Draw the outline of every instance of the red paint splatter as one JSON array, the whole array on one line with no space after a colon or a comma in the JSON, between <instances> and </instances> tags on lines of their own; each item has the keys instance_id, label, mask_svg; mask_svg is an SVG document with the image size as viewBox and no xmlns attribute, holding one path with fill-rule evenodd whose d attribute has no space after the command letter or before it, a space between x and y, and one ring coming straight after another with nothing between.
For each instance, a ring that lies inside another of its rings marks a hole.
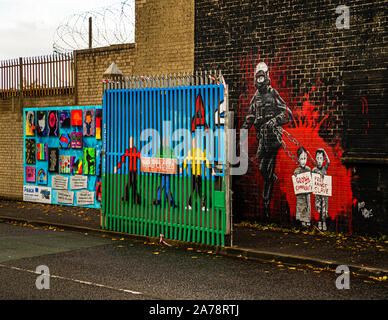
<instances>
[{"instance_id":1,"label":"red paint splatter","mask_svg":"<svg viewBox=\"0 0 388 320\"><path fill-rule=\"evenodd\" d=\"M334 146L330 146L318 133L321 126L325 118L319 122L316 121L315 109L311 110L313 104L307 103L302 105L301 112L305 117L303 121L294 121L295 127L291 127L287 128L287 132L291 134L311 155L315 160L315 153L317 149L322 148L325 150L330 160L330 164L328 170L328 175L332 176L332 197L329 197L329 217L333 219L344 212L351 211L353 196L351 188L351 172L341 163L340 159L343 152L338 143ZM297 165L293 162L285 152L281 151L278 155L277 160L278 165L276 171L281 192L285 194L290 207L290 213L293 218L295 216L296 202L296 197L293 191L293 186L291 178ZM315 196L311 196L312 220L319 220L319 215L315 208ZM286 137L282 137L294 155L297 153L298 145L291 143ZM312 170L315 165L310 159L307 164Z\"/></svg>"},{"instance_id":2,"label":"red paint splatter","mask_svg":"<svg viewBox=\"0 0 388 320\"><path fill-rule=\"evenodd\" d=\"M335 145L330 144L321 137L318 132L331 129L334 120L329 119L331 107L335 108L336 100L331 101L327 109L325 105L326 97L323 83L318 79L308 92L294 92L290 82L293 76L292 62L296 60L287 52L287 44L280 51L273 60L265 59L270 72L271 86L275 88L291 110L293 114L293 121L283 127L315 158L315 153L318 148L324 148L330 160L328 175L332 176L332 195L329 199L329 217L334 221L338 221L338 216L347 216L349 225L349 232L352 232L351 228L353 196L351 185L351 173L340 161L343 152L338 141ZM281 222L283 217L277 217L284 208L284 197L289 205L291 221L295 216L296 206L296 199L291 178L294 171L297 166L281 147L278 153L275 172L278 178L273 189L271 204L271 219L278 218ZM256 61L252 61L252 55L248 54L245 59L240 57L241 71L240 85L241 91L239 99L239 109L238 126L241 127L249 110L250 100L255 91L253 74L256 64L261 61L258 47ZM250 162L247 174L241 178L241 185L255 184L253 188L257 191L257 197L253 200L250 193L245 193L249 198L242 200L251 207L255 207L256 211L249 214L253 216L262 215L264 206L262 197L263 185L263 180L257 166L257 162ZM249 152L251 156L256 154L257 147L256 132L252 128L249 132ZM311 195L312 220L319 220L319 215L315 208L315 196ZM295 156L299 147L283 136L283 140ZM314 102L312 96L313 92L315 98L320 95L321 99L318 103ZM307 164L312 170L315 165L310 159ZM367 103L364 97L363 105L367 111ZM244 193L240 193L240 197L244 197Z\"/></svg>"}]
</instances>

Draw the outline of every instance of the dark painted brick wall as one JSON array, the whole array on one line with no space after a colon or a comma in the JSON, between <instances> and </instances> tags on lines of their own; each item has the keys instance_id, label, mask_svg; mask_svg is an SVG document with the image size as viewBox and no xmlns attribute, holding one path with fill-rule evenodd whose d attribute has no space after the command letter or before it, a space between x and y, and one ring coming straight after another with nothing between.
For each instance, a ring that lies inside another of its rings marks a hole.
<instances>
[{"instance_id":1,"label":"dark painted brick wall","mask_svg":"<svg viewBox=\"0 0 388 320\"><path fill-rule=\"evenodd\" d=\"M229 87L229 104L236 114L235 122L237 127L242 124L247 112L247 102L255 89L249 90L249 78L253 78L253 70L258 61L265 61L271 68L271 76L274 86L286 101L295 108L302 104L301 97L308 93L309 102L320 106L319 113L321 118L327 117L318 134L330 145L338 145L343 149L342 161L351 171L353 197L373 211L374 217L367 219L363 218L358 210L354 210L351 220L353 231L386 232L388 225L388 189L388 154L387 58L386 1L361 0L357 1L298 1L282 0L260 1L234 0L197 0L195 4L195 70L221 70ZM261 191L257 181L252 177L257 177L257 167L251 163L247 175L253 178L233 177L235 220L260 220L262 208L257 200ZM335 10L339 4L346 4L350 9L350 29L337 29L335 23L338 15ZM287 223L287 201L281 201L275 222ZM348 226L350 219L340 219L336 223ZM250 131L251 141L255 142L255 132ZM255 155L254 145L250 150L250 155Z\"/></svg>"}]
</instances>

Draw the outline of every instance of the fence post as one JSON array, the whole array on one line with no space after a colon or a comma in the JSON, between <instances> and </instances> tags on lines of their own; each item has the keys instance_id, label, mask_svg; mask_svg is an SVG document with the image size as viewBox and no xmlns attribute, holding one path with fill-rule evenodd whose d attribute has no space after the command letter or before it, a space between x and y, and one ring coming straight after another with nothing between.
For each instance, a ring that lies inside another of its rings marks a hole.
<instances>
[{"instance_id":1,"label":"fence post","mask_svg":"<svg viewBox=\"0 0 388 320\"><path fill-rule=\"evenodd\" d=\"M226 158L225 163L225 203L226 225L226 235L230 235L230 246L233 246L232 219L231 184L230 169L230 165L229 160L230 160L229 137L229 129L231 129L231 116L229 112L229 107L228 94L225 93L228 92L228 86L226 83L224 89L225 109L225 116L224 114L225 120L225 154Z\"/></svg>"},{"instance_id":2,"label":"fence post","mask_svg":"<svg viewBox=\"0 0 388 320\"><path fill-rule=\"evenodd\" d=\"M21 57L19 57L19 106L20 110L19 111L20 115L23 115L23 107L24 109L23 100L23 58Z\"/></svg>"},{"instance_id":3,"label":"fence post","mask_svg":"<svg viewBox=\"0 0 388 320\"><path fill-rule=\"evenodd\" d=\"M92 47L92 17L89 17L89 49L93 48Z\"/></svg>"},{"instance_id":4,"label":"fence post","mask_svg":"<svg viewBox=\"0 0 388 320\"><path fill-rule=\"evenodd\" d=\"M71 68L72 72L72 76L71 74L73 87L74 101L74 105L78 105L78 78L77 80L78 74L77 55L77 51L73 51L73 63L72 61L73 67Z\"/></svg>"}]
</instances>

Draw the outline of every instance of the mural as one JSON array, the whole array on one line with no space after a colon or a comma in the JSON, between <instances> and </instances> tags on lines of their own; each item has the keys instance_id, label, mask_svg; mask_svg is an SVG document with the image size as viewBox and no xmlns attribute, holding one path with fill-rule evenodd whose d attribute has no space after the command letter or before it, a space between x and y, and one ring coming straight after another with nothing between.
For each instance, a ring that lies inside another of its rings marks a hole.
<instances>
[{"instance_id":1,"label":"mural","mask_svg":"<svg viewBox=\"0 0 388 320\"><path fill-rule=\"evenodd\" d=\"M82 110L80 109L76 109L78 110L71 110L71 126L82 126Z\"/></svg>"},{"instance_id":2,"label":"mural","mask_svg":"<svg viewBox=\"0 0 388 320\"><path fill-rule=\"evenodd\" d=\"M324 83L319 79L309 89L298 92L291 85L291 57L286 50L277 54L270 64L263 62L258 51L256 59L250 54L240 59L242 77L239 84L240 88L237 128L254 129L249 131L248 141L240 141L247 144L250 158L248 171L246 175L238 178L241 184L251 185L257 192L255 199L247 199L251 194L238 194L242 201L254 202L248 210L259 220L275 222L282 224L296 224L302 227L337 231L339 221L346 221L348 232L352 234L352 214L355 201L351 186L351 173L340 161L343 151L341 147L341 137L337 135L329 136L339 121L335 115L336 101L328 101L325 95Z\"/></svg>"},{"instance_id":3,"label":"mural","mask_svg":"<svg viewBox=\"0 0 388 320\"><path fill-rule=\"evenodd\" d=\"M25 135L28 136L35 136L35 112L33 111L26 111L25 114L26 119L25 120L25 126L26 124L25 131Z\"/></svg>"},{"instance_id":4,"label":"mural","mask_svg":"<svg viewBox=\"0 0 388 320\"><path fill-rule=\"evenodd\" d=\"M83 174L90 175L95 175L95 174L96 163L95 148L84 148L83 167Z\"/></svg>"},{"instance_id":5,"label":"mural","mask_svg":"<svg viewBox=\"0 0 388 320\"><path fill-rule=\"evenodd\" d=\"M96 121L96 139L102 139L101 133L102 123L102 109L97 109L95 113Z\"/></svg>"},{"instance_id":6,"label":"mural","mask_svg":"<svg viewBox=\"0 0 388 320\"><path fill-rule=\"evenodd\" d=\"M27 182L31 182L34 183L36 178L35 167L26 167L26 176L25 178Z\"/></svg>"},{"instance_id":7,"label":"mural","mask_svg":"<svg viewBox=\"0 0 388 320\"><path fill-rule=\"evenodd\" d=\"M203 211L208 210L207 205L207 194L206 187L202 188L203 183L202 178L203 174L206 178L207 172L206 168L210 169L210 163L206 156L206 148L202 151L197 144L194 137L192 141L193 148L188 152L184 160L183 168L188 170L188 164L191 164L192 183L192 187L187 206L188 209L191 210L193 206L193 197L199 197L200 201L200 205ZM202 167L204 167L204 171L202 174Z\"/></svg>"},{"instance_id":8,"label":"mural","mask_svg":"<svg viewBox=\"0 0 388 320\"><path fill-rule=\"evenodd\" d=\"M24 138L24 175L23 200L28 201L96 208L101 208L101 191L98 187L98 183L101 183L101 164L100 160L102 140L98 140L93 136L83 137L83 111L89 110L93 116L96 110L102 110L99 106L64 107L28 108L29 113L36 116L36 137L27 136L31 131L27 125L29 120L26 113L23 118Z\"/></svg>"},{"instance_id":9,"label":"mural","mask_svg":"<svg viewBox=\"0 0 388 320\"><path fill-rule=\"evenodd\" d=\"M326 218L328 218L329 196L316 194L315 197L315 209L319 214L318 226L319 230L327 231ZM330 164L330 160L325 150L321 148L316 151L316 162L317 166L313 168L312 172L320 175L323 179L327 174L328 168ZM326 163L323 167L323 164L326 160Z\"/></svg>"},{"instance_id":10,"label":"mural","mask_svg":"<svg viewBox=\"0 0 388 320\"><path fill-rule=\"evenodd\" d=\"M71 172L71 157L67 155L60 155L59 158L59 173L68 174L72 173Z\"/></svg>"},{"instance_id":11,"label":"mural","mask_svg":"<svg viewBox=\"0 0 388 320\"><path fill-rule=\"evenodd\" d=\"M70 148L71 144L71 142L70 137L68 133L61 133L59 137L59 145L61 149L66 149Z\"/></svg>"},{"instance_id":12,"label":"mural","mask_svg":"<svg viewBox=\"0 0 388 320\"><path fill-rule=\"evenodd\" d=\"M154 205L161 206L163 199L167 203L169 203L171 207L176 208L177 206L175 199L175 184L171 174L161 173L160 176L160 183L157 189L157 196L153 203ZM156 154L153 158L162 159L176 159L172 149L168 144L166 139L163 139L163 145Z\"/></svg>"},{"instance_id":13,"label":"mural","mask_svg":"<svg viewBox=\"0 0 388 320\"><path fill-rule=\"evenodd\" d=\"M99 181L97 182L96 183L96 201L101 202L102 200L102 183L103 182Z\"/></svg>"},{"instance_id":14,"label":"mural","mask_svg":"<svg viewBox=\"0 0 388 320\"><path fill-rule=\"evenodd\" d=\"M82 161L82 157L74 156L72 156L71 159L71 174L82 174L82 167L83 169Z\"/></svg>"},{"instance_id":15,"label":"mural","mask_svg":"<svg viewBox=\"0 0 388 320\"><path fill-rule=\"evenodd\" d=\"M136 90L107 90L104 99L104 105L107 109L104 126L109 126L104 144L106 156L103 166L103 181L105 189L103 208L103 228L116 230L120 224L130 232L150 235L163 233L166 238L178 237L173 226L167 226L164 221L174 222L183 232L181 239L192 239L190 241L224 245L229 220L226 216L224 168L225 161L223 137L224 129L221 120L225 115L225 110L219 109L224 97L224 88L220 83L216 85L172 88L166 88L165 94L151 103L138 103L131 97L136 97ZM137 231L139 224L134 215L140 210L146 213L154 227L143 226L144 231ZM122 94L129 103L124 105L116 104L118 94ZM149 93L156 92L158 98L160 88L146 88ZM117 212L125 212L127 220L121 224L121 217ZM178 103L180 95L187 97L187 103ZM110 221L104 216L107 212L113 217Z\"/></svg>"},{"instance_id":16,"label":"mural","mask_svg":"<svg viewBox=\"0 0 388 320\"><path fill-rule=\"evenodd\" d=\"M95 120L95 110L93 109L85 109L83 113L84 120L83 123L83 132L84 136L88 137L89 136L94 137L95 135L95 125L96 121Z\"/></svg>"},{"instance_id":17,"label":"mural","mask_svg":"<svg viewBox=\"0 0 388 320\"><path fill-rule=\"evenodd\" d=\"M40 136L46 136L48 132L47 121L47 112L45 111L37 111L37 135Z\"/></svg>"},{"instance_id":18,"label":"mural","mask_svg":"<svg viewBox=\"0 0 388 320\"><path fill-rule=\"evenodd\" d=\"M70 114L70 110L60 110L59 115L59 122L60 128L69 128L70 126L71 115Z\"/></svg>"},{"instance_id":19,"label":"mural","mask_svg":"<svg viewBox=\"0 0 388 320\"><path fill-rule=\"evenodd\" d=\"M58 111L54 110L55 111L49 111L48 114L48 122L49 136L58 136Z\"/></svg>"},{"instance_id":20,"label":"mural","mask_svg":"<svg viewBox=\"0 0 388 320\"><path fill-rule=\"evenodd\" d=\"M311 212L311 191L308 187L304 189L306 190L301 189L305 192L298 193L296 192L296 212L295 219L301 221L302 226L310 226ZM308 184L310 177L311 169L306 165L307 161L307 151L302 147L300 147L297 152L297 158L299 163L299 167L295 168L294 175L297 179L298 176L301 181L300 182L304 185ZM303 174L308 173L307 176Z\"/></svg>"},{"instance_id":21,"label":"mural","mask_svg":"<svg viewBox=\"0 0 388 320\"><path fill-rule=\"evenodd\" d=\"M37 160L39 160L43 161L47 160L47 144L43 143L37 143Z\"/></svg>"},{"instance_id":22,"label":"mural","mask_svg":"<svg viewBox=\"0 0 388 320\"><path fill-rule=\"evenodd\" d=\"M137 149L133 144L133 137L130 137L129 141L130 147L121 157L121 161L118 164L116 170L117 172L122 167L121 171L125 172L124 169L128 172L128 181L126 185L124 194L121 200L127 202L129 201L130 197L130 190L132 190L132 204L141 204L141 196L137 188L138 183L137 164L137 159L140 159L141 156ZM128 165L125 164L128 163Z\"/></svg>"},{"instance_id":23,"label":"mural","mask_svg":"<svg viewBox=\"0 0 388 320\"><path fill-rule=\"evenodd\" d=\"M38 171L37 179L37 183L41 185L47 185L48 180L47 179L47 172L45 168L40 168Z\"/></svg>"},{"instance_id":24,"label":"mural","mask_svg":"<svg viewBox=\"0 0 388 320\"><path fill-rule=\"evenodd\" d=\"M48 148L48 171L52 173L58 173L59 169L59 152L58 148Z\"/></svg>"},{"instance_id":25,"label":"mural","mask_svg":"<svg viewBox=\"0 0 388 320\"><path fill-rule=\"evenodd\" d=\"M25 163L28 164L35 164L36 160L35 153L36 155L36 148L35 139L26 139L25 142Z\"/></svg>"},{"instance_id":26,"label":"mural","mask_svg":"<svg viewBox=\"0 0 388 320\"><path fill-rule=\"evenodd\" d=\"M257 133L257 137L258 145L256 155L259 161L259 169L264 180L263 195L265 215L267 219L270 217L270 205L272 190L277 178L275 171L276 160L282 141L282 131L281 127L290 121L292 114L290 110L286 107L286 104L275 89L270 84L269 71L266 63L260 62L257 66L255 72L255 80L254 84L257 90L251 100L249 112L242 127L244 129L250 129L253 125Z\"/></svg>"},{"instance_id":27,"label":"mural","mask_svg":"<svg viewBox=\"0 0 388 320\"><path fill-rule=\"evenodd\" d=\"M71 135L71 148L76 149L82 149L83 145L82 140L83 142L82 137L83 137L82 132L72 132Z\"/></svg>"}]
</instances>

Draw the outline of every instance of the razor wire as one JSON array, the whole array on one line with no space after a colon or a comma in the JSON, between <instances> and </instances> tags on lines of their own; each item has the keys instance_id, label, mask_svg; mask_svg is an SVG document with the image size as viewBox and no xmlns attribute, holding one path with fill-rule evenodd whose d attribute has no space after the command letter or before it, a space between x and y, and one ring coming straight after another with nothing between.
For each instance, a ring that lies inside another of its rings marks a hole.
<instances>
[{"instance_id":1,"label":"razor wire","mask_svg":"<svg viewBox=\"0 0 388 320\"><path fill-rule=\"evenodd\" d=\"M54 35L53 46L54 53L65 53L77 50L89 48L89 18L92 17L92 47L101 47L115 44L134 43L135 23L135 0L126 0L119 3L89 11L74 14L67 17L57 28Z\"/></svg>"}]
</instances>

